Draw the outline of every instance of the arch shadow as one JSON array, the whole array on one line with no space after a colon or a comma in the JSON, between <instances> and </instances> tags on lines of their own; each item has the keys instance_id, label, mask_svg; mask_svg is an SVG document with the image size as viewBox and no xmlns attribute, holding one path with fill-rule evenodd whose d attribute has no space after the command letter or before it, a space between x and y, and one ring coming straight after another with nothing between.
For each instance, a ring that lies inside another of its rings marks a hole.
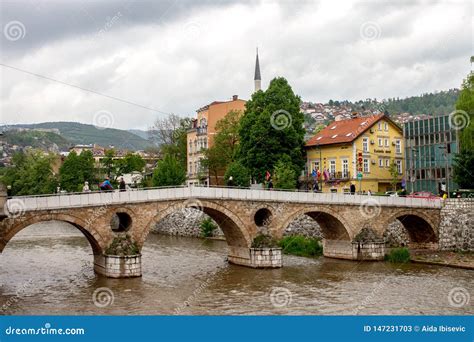
<instances>
[{"instance_id":1,"label":"arch shadow","mask_svg":"<svg viewBox=\"0 0 474 342\"><path fill-rule=\"evenodd\" d=\"M34 224L42 222L57 221L68 223L80 231L87 239L92 249L94 255L102 255L103 249L98 239L93 232L87 229L86 228L88 223L79 218L71 215L59 214L47 214L45 215L35 215L27 219L23 219L18 223L12 226L0 239L0 254L4 250L10 240L17 234L24 229Z\"/></svg>"},{"instance_id":2,"label":"arch shadow","mask_svg":"<svg viewBox=\"0 0 474 342\"><path fill-rule=\"evenodd\" d=\"M222 230L226 239L228 245L234 247L249 247L251 243L251 239L249 231L246 229L244 224L237 215L226 208L213 202L203 201L199 201L199 205L186 205L186 203L178 203L170 206L164 210L157 213L148 223L138 239L138 243L141 249L149 233L156 224L171 214L186 208L193 208L202 211L213 219Z\"/></svg>"},{"instance_id":3,"label":"arch shadow","mask_svg":"<svg viewBox=\"0 0 474 342\"><path fill-rule=\"evenodd\" d=\"M304 208L298 211L289 216L283 224L281 228L277 233L278 238L282 237L285 231L293 220L302 215L306 215L310 217L319 224L324 239L331 240L350 240L353 238L352 233L347 227L349 227L347 222L337 213L329 208L321 207Z\"/></svg>"},{"instance_id":4,"label":"arch shadow","mask_svg":"<svg viewBox=\"0 0 474 342\"><path fill-rule=\"evenodd\" d=\"M433 228L433 224L428 216L422 213L414 213L411 211L401 211L392 216L387 220L387 224L384 233L388 230L388 225L396 220L398 220L403 226L408 234L409 240L409 247L414 248L433 248L438 242L438 236L437 231Z\"/></svg>"}]
</instances>

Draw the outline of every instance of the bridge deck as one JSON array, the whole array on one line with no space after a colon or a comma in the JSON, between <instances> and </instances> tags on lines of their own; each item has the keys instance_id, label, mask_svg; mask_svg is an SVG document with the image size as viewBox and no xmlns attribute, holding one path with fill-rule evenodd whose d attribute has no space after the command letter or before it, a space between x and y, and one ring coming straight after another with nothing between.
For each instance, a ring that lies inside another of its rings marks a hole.
<instances>
[{"instance_id":1,"label":"bridge deck","mask_svg":"<svg viewBox=\"0 0 474 342\"><path fill-rule=\"evenodd\" d=\"M37 196L19 196L8 199L6 207L10 210L17 210L29 211L53 209L62 209L93 206L97 206L157 201L198 199L223 200L261 201L268 202L291 202L298 203L356 205L369 204L384 206L424 208L441 208L442 204L441 199L431 199L399 197L355 195L345 194L321 193L267 190L262 190L216 187L170 187L166 188L157 188L138 190L131 190L123 192L99 192L60 194Z\"/></svg>"}]
</instances>

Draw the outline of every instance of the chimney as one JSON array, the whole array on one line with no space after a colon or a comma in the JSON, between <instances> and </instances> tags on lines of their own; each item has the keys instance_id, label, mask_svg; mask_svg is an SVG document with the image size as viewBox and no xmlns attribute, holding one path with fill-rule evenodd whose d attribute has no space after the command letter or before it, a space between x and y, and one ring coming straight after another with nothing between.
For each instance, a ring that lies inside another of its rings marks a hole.
<instances>
[{"instance_id":1,"label":"chimney","mask_svg":"<svg viewBox=\"0 0 474 342\"><path fill-rule=\"evenodd\" d=\"M238 100L238 95L233 95L232 98L233 102L234 101Z\"/></svg>"},{"instance_id":2,"label":"chimney","mask_svg":"<svg viewBox=\"0 0 474 342\"><path fill-rule=\"evenodd\" d=\"M351 117L353 119L359 117L358 112L352 112Z\"/></svg>"}]
</instances>

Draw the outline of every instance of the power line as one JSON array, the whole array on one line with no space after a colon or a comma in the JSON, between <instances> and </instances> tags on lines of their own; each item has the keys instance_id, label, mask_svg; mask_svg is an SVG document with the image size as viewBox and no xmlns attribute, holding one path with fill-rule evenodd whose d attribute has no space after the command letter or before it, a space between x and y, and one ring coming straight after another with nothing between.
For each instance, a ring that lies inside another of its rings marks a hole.
<instances>
[{"instance_id":1,"label":"power line","mask_svg":"<svg viewBox=\"0 0 474 342\"><path fill-rule=\"evenodd\" d=\"M62 81L46 76L32 72L9 65L0 62L0 66L8 68L27 74L54 82L67 86L72 87L84 91L97 95L110 99L124 103L144 109L150 110L156 112L167 115L171 115L171 113L164 112L154 108L145 106L131 101L105 94L89 89Z\"/></svg>"}]
</instances>

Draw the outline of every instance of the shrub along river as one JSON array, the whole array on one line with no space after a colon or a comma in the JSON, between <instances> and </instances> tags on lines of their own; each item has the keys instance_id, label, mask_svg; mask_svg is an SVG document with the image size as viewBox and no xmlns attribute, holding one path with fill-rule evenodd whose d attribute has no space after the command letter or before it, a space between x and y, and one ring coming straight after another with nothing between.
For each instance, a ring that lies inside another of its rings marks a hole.
<instances>
[{"instance_id":1,"label":"shrub along river","mask_svg":"<svg viewBox=\"0 0 474 342\"><path fill-rule=\"evenodd\" d=\"M383 262L353 262L333 259L284 256L284 268L271 270L258 270L228 264L226 260L227 248L225 241L207 240L150 234L142 252L143 277L131 279L110 279L94 274L92 264L92 250L84 236L73 227L57 222L49 222L28 227L12 239L0 256L0 313L9 315L18 314L122 314L256 315L275 314L308 315L388 314L393 315L447 315L474 314L473 299L467 298L473 291L474 271L436 266L413 264L396 265Z\"/></svg>"}]
</instances>

